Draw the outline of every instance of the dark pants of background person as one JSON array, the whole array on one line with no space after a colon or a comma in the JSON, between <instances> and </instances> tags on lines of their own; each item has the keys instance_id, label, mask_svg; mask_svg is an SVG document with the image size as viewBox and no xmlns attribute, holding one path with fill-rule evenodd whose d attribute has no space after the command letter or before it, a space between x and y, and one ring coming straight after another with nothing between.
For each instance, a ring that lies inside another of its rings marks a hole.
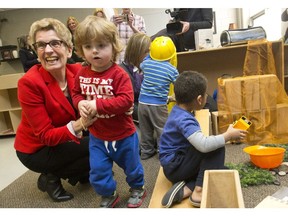
<instances>
[{"instance_id":1,"label":"dark pants of background person","mask_svg":"<svg viewBox=\"0 0 288 216\"><path fill-rule=\"evenodd\" d=\"M154 105L143 104L139 103L138 106L138 110L139 126L141 133L140 145L141 149L141 155L154 155L158 150L160 137L162 133L163 129L163 128L168 117L168 109L166 104L158 106ZM156 136L156 140L157 142L155 144L155 138L154 133Z\"/></svg>"},{"instance_id":2,"label":"dark pants of background person","mask_svg":"<svg viewBox=\"0 0 288 216\"><path fill-rule=\"evenodd\" d=\"M214 151L206 153L202 153L197 150L192 146L185 150L177 152L174 159L167 165L163 166L163 171L167 179L173 183L173 184L180 181L185 181L188 188L193 191L196 185L202 187L203 183L204 175L205 170L220 169L228 169L224 167L225 155L225 147L220 148Z\"/></svg>"},{"instance_id":3,"label":"dark pants of background person","mask_svg":"<svg viewBox=\"0 0 288 216\"><path fill-rule=\"evenodd\" d=\"M29 169L35 172L40 173L50 173L60 178L67 179L80 179L86 176L89 176L90 167L89 160L89 137L84 137L79 144L72 142L68 142L52 147L47 146L34 153L30 154L23 153L16 151L18 157L21 162Z\"/></svg>"}]
</instances>

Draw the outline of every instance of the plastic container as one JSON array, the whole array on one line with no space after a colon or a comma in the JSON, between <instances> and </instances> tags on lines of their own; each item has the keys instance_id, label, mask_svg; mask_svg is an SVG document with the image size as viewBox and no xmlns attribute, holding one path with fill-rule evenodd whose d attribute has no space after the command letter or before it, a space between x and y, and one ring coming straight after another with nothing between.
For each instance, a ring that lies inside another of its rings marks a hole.
<instances>
[{"instance_id":1,"label":"plastic container","mask_svg":"<svg viewBox=\"0 0 288 216\"><path fill-rule=\"evenodd\" d=\"M254 150L260 149L267 148L267 147L259 145L252 145L254 146L250 146L243 149L244 152L248 154L250 154L250 152L252 152Z\"/></svg>"},{"instance_id":2,"label":"plastic container","mask_svg":"<svg viewBox=\"0 0 288 216\"><path fill-rule=\"evenodd\" d=\"M286 150L285 148L275 147L252 146L244 149L243 151L249 154L251 162L258 167L265 169L270 169L278 167L283 161L284 157L284 154Z\"/></svg>"}]
</instances>

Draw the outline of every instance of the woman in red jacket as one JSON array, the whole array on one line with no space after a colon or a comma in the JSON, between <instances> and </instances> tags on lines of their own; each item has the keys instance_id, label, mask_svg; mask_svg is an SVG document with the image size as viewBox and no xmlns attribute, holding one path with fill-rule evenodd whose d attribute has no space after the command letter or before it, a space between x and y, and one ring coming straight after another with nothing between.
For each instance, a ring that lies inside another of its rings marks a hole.
<instances>
[{"instance_id":1,"label":"woman in red jacket","mask_svg":"<svg viewBox=\"0 0 288 216\"><path fill-rule=\"evenodd\" d=\"M67 65L67 59L71 57L73 44L72 46L71 34L65 25L56 19L47 18L32 23L29 34L31 42L35 50L41 63L35 67L31 68L18 82L18 99L22 108L22 118L16 134L14 146L19 160L29 169L35 172L41 173L37 183L39 189L44 192L46 191L54 201L64 201L72 199L73 195L65 190L61 183L61 179L67 179L70 184L74 185L78 182L88 181L90 167L89 162L88 137L83 138L82 131L91 125L95 119L91 119L79 117L71 102L71 90L74 84L74 78L81 66L80 64Z\"/></svg>"}]
</instances>

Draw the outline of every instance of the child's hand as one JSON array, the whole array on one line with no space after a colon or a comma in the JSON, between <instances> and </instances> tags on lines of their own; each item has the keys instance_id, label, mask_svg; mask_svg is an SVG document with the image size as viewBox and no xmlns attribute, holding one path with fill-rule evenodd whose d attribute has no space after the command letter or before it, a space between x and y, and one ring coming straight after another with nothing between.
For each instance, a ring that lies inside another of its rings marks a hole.
<instances>
[{"instance_id":1,"label":"child's hand","mask_svg":"<svg viewBox=\"0 0 288 216\"><path fill-rule=\"evenodd\" d=\"M172 94L174 95L168 96L168 100L167 103L174 102L176 102L175 95L176 94Z\"/></svg>"},{"instance_id":2,"label":"child's hand","mask_svg":"<svg viewBox=\"0 0 288 216\"><path fill-rule=\"evenodd\" d=\"M127 115L132 115L134 110L134 103L133 106L129 108L130 109L126 112L124 113Z\"/></svg>"},{"instance_id":3,"label":"child's hand","mask_svg":"<svg viewBox=\"0 0 288 216\"><path fill-rule=\"evenodd\" d=\"M83 100L79 102L78 105L78 109L81 117L87 118L90 113L89 108L88 102L90 101L84 100Z\"/></svg>"},{"instance_id":4,"label":"child's hand","mask_svg":"<svg viewBox=\"0 0 288 216\"><path fill-rule=\"evenodd\" d=\"M225 140L225 142L232 140L241 140L245 139L248 133L246 130L242 130L234 128L232 124L230 124L226 132L224 133L223 133Z\"/></svg>"},{"instance_id":5,"label":"child's hand","mask_svg":"<svg viewBox=\"0 0 288 216\"><path fill-rule=\"evenodd\" d=\"M88 100L87 106L88 107L86 107L89 112L89 115L92 119L97 113L96 104L96 100L90 100L89 102Z\"/></svg>"}]
</instances>

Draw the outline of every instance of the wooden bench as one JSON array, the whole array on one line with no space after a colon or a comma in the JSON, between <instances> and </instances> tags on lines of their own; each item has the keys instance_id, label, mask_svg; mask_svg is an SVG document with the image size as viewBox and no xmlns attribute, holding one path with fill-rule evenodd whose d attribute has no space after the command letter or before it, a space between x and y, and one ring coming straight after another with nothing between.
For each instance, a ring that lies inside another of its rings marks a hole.
<instances>
[{"instance_id":1,"label":"wooden bench","mask_svg":"<svg viewBox=\"0 0 288 216\"><path fill-rule=\"evenodd\" d=\"M163 208L161 204L162 199L166 192L171 188L173 184L165 177L162 167L160 167L158 175L150 201L149 206L149 208ZM208 109L202 109L204 110L197 111L195 115L200 124L202 132L206 135L210 135L211 133L211 120L210 113ZM187 198L180 203L172 206L174 208L193 208L188 198Z\"/></svg>"}]
</instances>

